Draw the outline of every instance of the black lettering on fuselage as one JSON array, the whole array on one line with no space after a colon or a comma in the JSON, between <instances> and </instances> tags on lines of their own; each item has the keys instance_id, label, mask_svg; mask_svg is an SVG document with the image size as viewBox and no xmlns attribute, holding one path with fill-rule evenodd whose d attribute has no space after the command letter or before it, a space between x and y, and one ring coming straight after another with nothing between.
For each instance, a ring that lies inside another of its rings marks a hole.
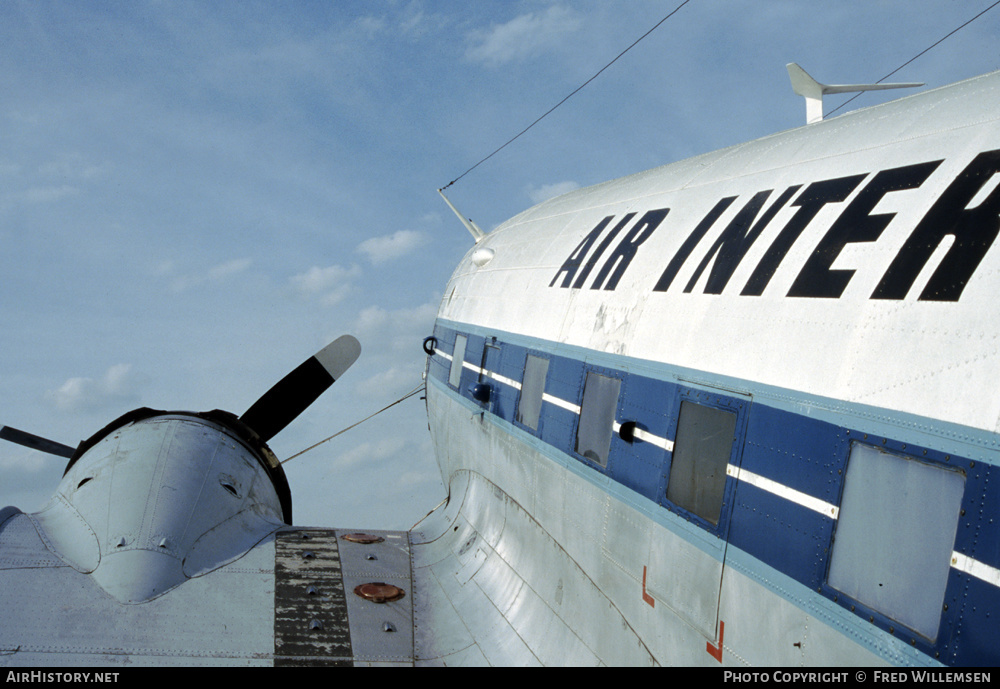
<instances>
[{"instance_id":1,"label":"black lettering on fuselage","mask_svg":"<svg viewBox=\"0 0 1000 689\"><path fill-rule=\"evenodd\" d=\"M590 289L597 289L614 290L634 257L639 246L648 239L668 214L669 208L648 211L624 237L602 267Z\"/></svg>"},{"instance_id":2,"label":"black lettering on fuselage","mask_svg":"<svg viewBox=\"0 0 1000 689\"><path fill-rule=\"evenodd\" d=\"M838 298L842 295L855 271L851 270L833 270L832 265L847 243L863 243L876 241L894 217L894 213L872 215L872 210L890 192L918 188L943 161L934 161L879 172L859 193L832 225L805 263L787 295L791 297Z\"/></svg>"},{"instance_id":3,"label":"black lettering on fuselage","mask_svg":"<svg viewBox=\"0 0 1000 689\"><path fill-rule=\"evenodd\" d=\"M670 285L682 266L696 246L712 226L737 197L733 196L722 199L714 206L682 244L660 277L653 289L655 291L667 291Z\"/></svg>"},{"instance_id":4,"label":"black lettering on fuselage","mask_svg":"<svg viewBox=\"0 0 1000 689\"><path fill-rule=\"evenodd\" d=\"M582 288L585 281L601 257L621 230L628 224L635 215L635 213L628 213L608 234L591 256L573 284L573 288L577 289Z\"/></svg>"},{"instance_id":5,"label":"black lettering on fuselage","mask_svg":"<svg viewBox=\"0 0 1000 689\"><path fill-rule=\"evenodd\" d=\"M758 192L738 213L705 255L683 291L691 292L710 260L715 257L705 288L705 294L721 294L728 282L744 257L764 229L779 211L802 186L795 185L788 188L768 209L760 219L756 220L758 214L773 190Z\"/></svg>"},{"instance_id":6,"label":"black lettering on fuselage","mask_svg":"<svg viewBox=\"0 0 1000 689\"><path fill-rule=\"evenodd\" d=\"M608 224L613 220L614 216L608 216L601 221L594 229L590 231L578 245L566 260L551 281L549 286L552 287L556 282L561 274L566 274L560 287L564 288L569 287L577 271L583 262L584 258L591 247Z\"/></svg>"},{"instance_id":7,"label":"black lettering on fuselage","mask_svg":"<svg viewBox=\"0 0 1000 689\"><path fill-rule=\"evenodd\" d=\"M816 182L809 185L791 205L800 207L769 247L748 280L740 294L748 296L761 296L782 261L805 228L827 204L843 202L867 175L861 174Z\"/></svg>"},{"instance_id":8,"label":"black lettering on fuselage","mask_svg":"<svg viewBox=\"0 0 1000 689\"><path fill-rule=\"evenodd\" d=\"M585 281L613 241L636 214L628 213L616 224L589 258L587 254L600 235L611 222L615 216L606 217L586 235L562 265L550 283L550 287L555 285L561 275L565 275L559 287L578 289L583 287ZM634 257L640 245L648 239L657 228L669 212L669 208L647 211L625 235L604 263L591 286L592 289L614 290Z\"/></svg>"},{"instance_id":9,"label":"black lettering on fuselage","mask_svg":"<svg viewBox=\"0 0 1000 689\"><path fill-rule=\"evenodd\" d=\"M759 191L746 201L699 260L683 291L690 294L710 267L703 291L707 294L721 294L755 243L784 208L796 208L765 250L739 294L746 296L761 296L796 242L829 204L843 204L860 186L860 191L839 212L798 271L786 297L840 299L856 272L832 267L847 245L877 242L897 214L873 212L889 193L920 188L944 162L937 160L884 170L789 186L768 206L773 190ZM946 236L954 239L920 293L919 301L956 301L1000 233L1000 185L986 186L1000 174L1000 149L978 154L943 192L917 224L885 272L870 299L904 300ZM559 287L581 289L601 263L590 289L615 290L638 250L666 218L669 208L647 211L630 230L624 230L637 213L628 213L599 241L616 216L605 217L579 243L551 280L550 287L561 281ZM738 197L722 197L683 240L652 289L656 292L666 292L696 249Z\"/></svg>"},{"instance_id":10,"label":"black lettering on fuselage","mask_svg":"<svg viewBox=\"0 0 1000 689\"><path fill-rule=\"evenodd\" d=\"M945 236L954 235L954 242L932 275L918 298L922 301L958 301L966 285L1000 232L1000 187L992 190L986 199L973 208L967 207L989 180L1000 171L1000 149L979 154L946 189L913 231L887 270L870 298L904 300L921 271Z\"/></svg>"}]
</instances>

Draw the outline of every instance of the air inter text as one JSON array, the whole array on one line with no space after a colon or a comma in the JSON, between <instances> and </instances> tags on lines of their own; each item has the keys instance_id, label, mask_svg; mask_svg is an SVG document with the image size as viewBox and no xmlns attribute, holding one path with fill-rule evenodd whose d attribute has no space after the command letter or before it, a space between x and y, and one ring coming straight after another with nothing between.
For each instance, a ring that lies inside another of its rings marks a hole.
<instances>
[{"instance_id":1,"label":"air inter text","mask_svg":"<svg viewBox=\"0 0 1000 689\"><path fill-rule=\"evenodd\" d=\"M856 271L831 267L846 245L876 242L896 214L873 212L888 193L920 188L943 161L937 160L864 174L859 174L789 186L768 204L775 190L763 190L738 205L739 196L722 197L690 232L667 263L651 291L668 292L684 265L695 266L693 273L681 290L690 294L706 271L704 294L721 294L728 288L744 296L761 296L794 244L826 205L841 204L859 189L851 202L846 204L801 267L786 296L805 298L840 298ZM922 271L947 236L953 240L919 294L918 301L956 302L1000 232L1000 186L988 190L987 185L1000 170L1000 150L979 153L949 185L920 219L883 274L869 298L881 300L904 300ZM604 217L569 254L549 284L551 288L615 290L640 248L661 225L671 209L665 208L647 211L633 223L637 213ZM742 287L729 284L743 259L781 209L793 209L791 216L773 238ZM730 207L740 208L707 250L696 255L698 245ZM980 200L985 188L990 192Z\"/></svg>"}]
</instances>

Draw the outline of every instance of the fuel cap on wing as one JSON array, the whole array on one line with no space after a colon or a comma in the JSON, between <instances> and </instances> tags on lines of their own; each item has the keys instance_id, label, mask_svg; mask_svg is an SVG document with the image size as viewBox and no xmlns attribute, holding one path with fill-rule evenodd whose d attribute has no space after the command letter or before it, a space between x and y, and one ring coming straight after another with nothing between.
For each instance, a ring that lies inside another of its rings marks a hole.
<instances>
[{"instance_id":1,"label":"fuel cap on wing","mask_svg":"<svg viewBox=\"0 0 1000 689\"><path fill-rule=\"evenodd\" d=\"M360 585L354 588L354 593L359 596L375 603L383 603L396 601L404 597L405 593L402 589L396 586L382 582L374 582Z\"/></svg>"}]
</instances>

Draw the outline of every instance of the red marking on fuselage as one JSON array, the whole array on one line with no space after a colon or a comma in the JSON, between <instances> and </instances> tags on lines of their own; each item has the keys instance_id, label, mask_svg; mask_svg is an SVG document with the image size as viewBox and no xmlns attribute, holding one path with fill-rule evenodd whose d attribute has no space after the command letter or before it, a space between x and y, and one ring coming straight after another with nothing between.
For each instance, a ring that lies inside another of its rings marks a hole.
<instances>
[{"instance_id":1,"label":"red marking on fuselage","mask_svg":"<svg viewBox=\"0 0 1000 689\"><path fill-rule=\"evenodd\" d=\"M719 623L718 646L717 648L709 642L706 643L706 651L715 658L718 662L722 663L723 632L724 634L724 622L720 620Z\"/></svg>"},{"instance_id":2,"label":"red marking on fuselage","mask_svg":"<svg viewBox=\"0 0 1000 689\"><path fill-rule=\"evenodd\" d=\"M642 594L642 599L651 607L655 607L655 601L646 591L646 578L647 568L648 567L644 566L643 571Z\"/></svg>"}]
</instances>

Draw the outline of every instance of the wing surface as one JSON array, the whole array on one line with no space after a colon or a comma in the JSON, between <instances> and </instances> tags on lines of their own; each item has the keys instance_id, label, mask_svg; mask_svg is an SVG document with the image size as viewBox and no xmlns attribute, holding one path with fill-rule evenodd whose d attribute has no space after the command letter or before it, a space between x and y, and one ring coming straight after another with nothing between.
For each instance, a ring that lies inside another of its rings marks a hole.
<instances>
[{"instance_id":1,"label":"wing surface","mask_svg":"<svg viewBox=\"0 0 1000 689\"><path fill-rule=\"evenodd\" d=\"M408 537L405 532L372 532L375 542L348 541L352 532L329 529L281 527L237 559L203 576L194 577L162 595L141 603L122 603L106 593L90 574L74 569L49 548L37 517L6 507L0 514L0 610L5 611L0 627L0 666L232 665L253 666L308 665L312 666L405 665L413 664L412 599ZM398 600L380 602L354 594L354 588L385 582L404 592Z\"/></svg>"}]
</instances>

